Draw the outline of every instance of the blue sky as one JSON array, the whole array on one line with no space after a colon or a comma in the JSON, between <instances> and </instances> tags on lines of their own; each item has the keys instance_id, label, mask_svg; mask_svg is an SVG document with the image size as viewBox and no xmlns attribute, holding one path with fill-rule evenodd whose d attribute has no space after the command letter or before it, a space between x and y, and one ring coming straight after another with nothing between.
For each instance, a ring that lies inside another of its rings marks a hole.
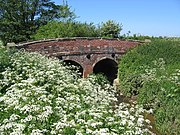
<instances>
[{"instance_id":1,"label":"blue sky","mask_svg":"<svg viewBox=\"0 0 180 135\"><path fill-rule=\"evenodd\" d=\"M75 20L82 22L88 22L88 23L92 22L97 25L107 21L108 20L114 20L114 21L123 25L123 29L120 34L128 33L126 32L131 31L131 34L138 34L152 36L176 36L180 37L180 0L67 0L68 3L74 11L77 16L80 16ZM62 4L62 0L54 0L56 4Z\"/></svg>"}]
</instances>

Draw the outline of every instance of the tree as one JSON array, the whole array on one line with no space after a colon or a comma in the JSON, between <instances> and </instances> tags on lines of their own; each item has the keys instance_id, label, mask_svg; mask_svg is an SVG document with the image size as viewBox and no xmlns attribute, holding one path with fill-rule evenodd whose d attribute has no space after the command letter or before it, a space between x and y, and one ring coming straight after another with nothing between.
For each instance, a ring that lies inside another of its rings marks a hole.
<instances>
[{"instance_id":1,"label":"tree","mask_svg":"<svg viewBox=\"0 0 180 135\"><path fill-rule=\"evenodd\" d=\"M54 20L61 20L59 19L66 20L71 20L76 17L75 16L74 12L70 11L70 8L67 3L62 5L57 5L53 2L50 0L0 0L0 38L3 42L7 43L8 42L17 42L24 41L30 39L30 37L36 30L39 26L47 24L49 21Z\"/></svg>"},{"instance_id":2,"label":"tree","mask_svg":"<svg viewBox=\"0 0 180 135\"><path fill-rule=\"evenodd\" d=\"M70 37L98 37L100 35L99 30L95 27L93 23L87 24L89 23L74 22L76 21L70 22L72 21L61 22L63 21L52 21L45 25L41 26L32 37L35 39L52 38Z\"/></svg>"},{"instance_id":3,"label":"tree","mask_svg":"<svg viewBox=\"0 0 180 135\"><path fill-rule=\"evenodd\" d=\"M112 20L108 20L107 22L101 24L103 25L100 26L101 32L101 36L104 37L116 38L119 37L120 32L122 29L122 24L116 23L116 22Z\"/></svg>"}]
</instances>

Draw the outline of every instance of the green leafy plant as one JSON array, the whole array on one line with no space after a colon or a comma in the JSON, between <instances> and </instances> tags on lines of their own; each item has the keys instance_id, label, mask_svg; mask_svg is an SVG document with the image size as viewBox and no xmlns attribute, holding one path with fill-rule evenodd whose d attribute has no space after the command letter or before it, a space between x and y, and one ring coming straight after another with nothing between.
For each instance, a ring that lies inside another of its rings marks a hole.
<instances>
[{"instance_id":1,"label":"green leafy plant","mask_svg":"<svg viewBox=\"0 0 180 135\"><path fill-rule=\"evenodd\" d=\"M143 105L146 109L152 108L154 109L156 121L156 125L159 131L163 134L179 134L179 130L178 128L180 124L179 118L180 116L177 112L180 107L179 103L180 101L180 96L179 98L180 91L179 87L180 81L180 68L179 70L180 64L180 41L167 40L154 40L153 42L142 45L130 51L120 60L119 69L119 75L121 91L125 94L130 96L138 93L138 103Z\"/></svg>"},{"instance_id":2,"label":"green leafy plant","mask_svg":"<svg viewBox=\"0 0 180 135\"><path fill-rule=\"evenodd\" d=\"M147 111L138 105L134 106L130 106L130 104L124 103L117 104L116 91L112 86L107 83L102 76L89 76L89 78L80 78L75 72L68 69L58 60L54 58L48 58L36 53L29 53L20 51L13 54L10 58L11 66L7 66L4 70L0 72L3 77L0 82L0 128L0 134L22 134L33 135L37 134L41 135L46 134L60 134L67 135L71 134L76 135L88 134L92 135L97 134L112 134L116 135L123 134L152 134L149 120L145 118L142 114ZM2 89L6 89L3 93Z\"/></svg>"}]
</instances>

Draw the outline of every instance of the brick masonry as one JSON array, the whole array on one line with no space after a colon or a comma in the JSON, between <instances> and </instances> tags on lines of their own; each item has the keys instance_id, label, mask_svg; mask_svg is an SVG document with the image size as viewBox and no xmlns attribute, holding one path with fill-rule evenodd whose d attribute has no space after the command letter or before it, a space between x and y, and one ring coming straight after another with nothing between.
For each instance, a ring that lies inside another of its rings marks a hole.
<instances>
[{"instance_id":1,"label":"brick masonry","mask_svg":"<svg viewBox=\"0 0 180 135\"><path fill-rule=\"evenodd\" d=\"M93 69L96 64L100 61L104 59L109 59L117 63L118 65L118 59L124 54L131 48L133 48L138 45L142 44L142 42L136 41L131 41L115 39L97 38L59 38L57 39L42 40L23 43L18 44L16 48L23 48L28 51L31 52L38 52L45 55L50 56L54 56L64 61L69 60L73 61L79 64L83 69L83 77L85 77L94 71L93 70Z\"/></svg>"}]
</instances>

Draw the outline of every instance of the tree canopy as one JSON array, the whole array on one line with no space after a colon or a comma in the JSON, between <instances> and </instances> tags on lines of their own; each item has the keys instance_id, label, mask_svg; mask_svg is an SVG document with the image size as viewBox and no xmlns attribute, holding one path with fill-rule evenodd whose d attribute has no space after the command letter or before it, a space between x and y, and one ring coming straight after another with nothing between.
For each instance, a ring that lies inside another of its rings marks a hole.
<instances>
[{"instance_id":1,"label":"tree canopy","mask_svg":"<svg viewBox=\"0 0 180 135\"><path fill-rule=\"evenodd\" d=\"M47 24L49 21L54 20L63 20L61 21L67 20L71 20L75 18L75 16L74 12L70 10L70 8L66 2L62 5L57 5L53 2L50 0L0 0L0 38L3 42L7 43L8 42L18 42L30 39L30 36L35 32L38 27Z\"/></svg>"},{"instance_id":2,"label":"tree canopy","mask_svg":"<svg viewBox=\"0 0 180 135\"><path fill-rule=\"evenodd\" d=\"M116 23L116 22L112 20L109 20L103 23L102 24L100 30L101 28L101 36L106 37L116 38L119 37L120 32L122 29L122 24Z\"/></svg>"},{"instance_id":3,"label":"tree canopy","mask_svg":"<svg viewBox=\"0 0 180 135\"><path fill-rule=\"evenodd\" d=\"M92 23L85 23L73 21L68 21L64 22L60 21L52 21L50 22L46 25L40 27L32 37L35 39L52 38L71 37L101 37L114 38L118 38L119 36L119 34L122 29L122 25L111 20L107 20L109 21L105 22L98 26L96 26Z\"/></svg>"},{"instance_id":4,"label":"tree canopy","mask_svg":"<svg viewBox=\"0 0 180 135\"><path fill-rule=\"evenodd\" d=\"M72 21L68 21L64 22L60 21L52 21L45 25L40 27L32 37L37 40L37 39L50 38L54 38L71 37L99 37L100 35L99 29L92 23L84 23Z\"/></svg>"}]
</instances>

